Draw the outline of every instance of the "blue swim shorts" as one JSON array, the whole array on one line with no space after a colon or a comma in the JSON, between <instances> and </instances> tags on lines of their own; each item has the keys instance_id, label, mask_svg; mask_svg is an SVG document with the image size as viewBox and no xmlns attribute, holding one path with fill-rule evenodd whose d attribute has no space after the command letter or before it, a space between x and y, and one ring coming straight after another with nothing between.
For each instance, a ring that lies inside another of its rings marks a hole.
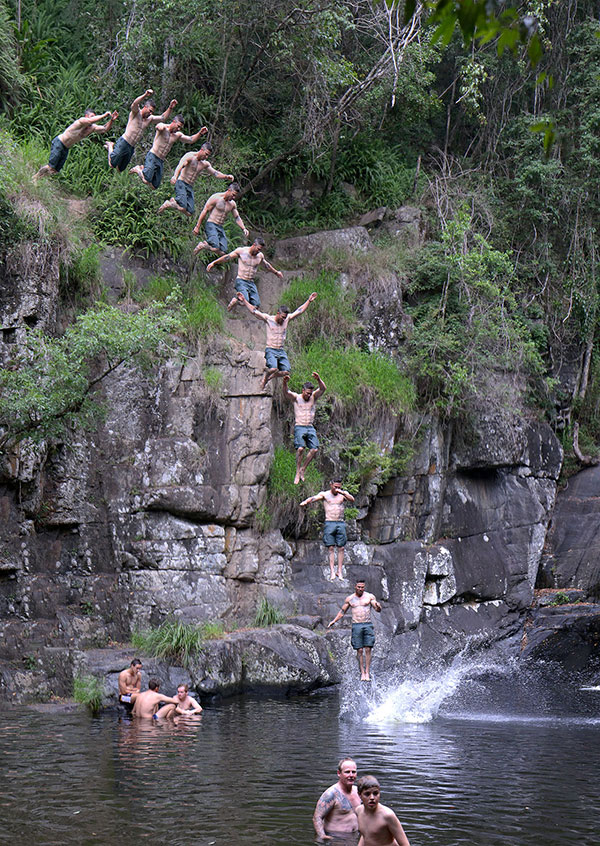
<instances>
[{"instance_id":1,"label":"blue swim shorts","mask_svg":"<svg viewBox=\"0 0 600 846\"><path fill-rule=\"evenodd\" d=\"M372 647L375 642L374 625L370 622L364 623L352 623L351 644L354 649L359 649L363 647Z\"/></svg>"},{"instance_id":2,"label":"blue swim shorts","mask_svg":"<svg viewBox=\"0 0 600 846\"><path fill-rule=\"evenodd\" d=\"M52 140L49 161L49 165L57 172L61 170L65 163L69 152L69 150L63 143L58 136Z\"/></svg>"},{"instance_id":3,"label":"blue swim shorts","mask_svg":"<svg viewBox=\"0 0 600 846\"><path fill-rule=\"evenodd\" d=\"M112 153L110 155L110 165L121 172L125 170L129 163L134 153L134 147L121 136L114 145Z\"/></svg>"},{"instance_id":4,"label":"blue swim shorts","mask_svg":"<svg viewBox=\"0 0 600 846\"><path fill-rule=\"evenodd\" d=\"M238 277L235 283L235 290L242 293L247 301L252 305L256 307L260 307L260 300L257 288L255 282L252 280L246 280Z\"/></svg>"},{"instance_id":5,"label":"blue swim shorts","mask_svg":"<svg viewBox=\"0 0 600 846\"><path fill-rule=\"evenodd\" d=\"M326 520L324 524L323 542L326 547L336 546L340 548L345 547L347 540L345 521L328 521Z\"/></svg>"},{"instance_id":6,"label":"blue swim shorts","mask_svg":"<svg viewBox=\"0 0 600 846\"><path fill-rule=\"evenodd\" d=\"M211 221L207 221L205 225L206 240L213 249L218 249L225 253L228 249L227 240L224 227Z\"/></svg>"},{"instance_id":7,"label":"blue swim shorts","mask_svg":"<svg viewBox=\"0 0 600 846\"><path fill-rule=\"evenodd\" d=\"M194 192L192 186L180 179L177 179L175 185L175 201L191 215L194 213L195 207Z\"/></svg>"},{"instance_id":8,"label":"blue swim shorts","mask_svg":"<svg viewBox=\"0 0 600 846\"><path fill-rule=\"evenodd\" d=\"M319 441L315 429L313 425L295 425L294 430L294 448L297 449L301 448L318 449L319 447Z\"/></svg>"},{"instance_id":9,"label":"blue swim shorts","mask_svg":"<svg viewBox=\"0 0 600 846\"><path fill-rule=\"evenodd\" d=\"M150 151L146 154L144 167L142 172L145 180L149 183L156 189L158 188L162 180L164 161L153 153Z\"/></svg>"},{"instance_id":10,"label":"blue swim shorts","mask_svg":"<svg viewBox=\"0 0 600 846\"><path fill-rule=\"evenodd\" d=\"M266 367L270 369L275 368L281 371L291 372L291 366L287 355L283 349L276 349L268 347L265 350L265 357Z\"/></svg>"}]
</instances>

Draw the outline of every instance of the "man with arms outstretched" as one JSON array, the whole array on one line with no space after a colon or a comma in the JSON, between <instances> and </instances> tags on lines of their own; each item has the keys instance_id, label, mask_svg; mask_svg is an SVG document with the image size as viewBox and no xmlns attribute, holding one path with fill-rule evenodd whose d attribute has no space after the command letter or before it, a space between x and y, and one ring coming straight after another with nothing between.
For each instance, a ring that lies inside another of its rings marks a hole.
<instances>
[{"instance_id":1,"label":"man with arms outstretched","mask_svg":"<svg viewBox=\"0 0 600 846\"><path fill-rule=\"evenodd\" d=\"M97 114L91 109L86 109L83 117L76 120L52 141L49 163L40 168L34 178L36 180L45 175L53 175L59 172L64 165L71 147L93 134L102 134L108 132L118 116L117 110L112 112L107 111L102 114ZM104 126L96 122L108 117L110 118Z\"/></svg>"},{"instance_id":2,"label":"man with arms outstretched","mask_svg":"<svg viewBox=\"0 0 600 846\"><path fill-rule=\"evenodd\" d=\"M132 715L140 718L157 720L173 717L179 701L177 697L166 697L159 693L160 682L157 679L151 678L148 683L148 690L142 693L138 693L135 699Z\"/></svg>"},{"instance_id":3,"label":"man with arms outstretched","mask_svg":"<svg viewBox=\"0 0 600 846\"><path fill-rule=\"evenodd\" d=\"M238 183L232 182L225 192L221 192L211 195L202 210L193 232L199 234L204 218L209 215L205 227L206 240L199 242L194 249L194 255L203 250L215 252L222 256L226 253L228 248L227 239L223 225L227 215L231 213L237 225L242 229L244 236L248 237L249 233L239 214L235 201L241 190Z\"/></svg>"},{"instance_id":4,"label":"man with arms outstretched","mask_svg":"<svg viewBox=\"0 0 600 846\"><path fill-rule=\"evenodd\" d=\"M212 146L209 142L205 142L198 151L194 151L184 154L180 160L170 181L175 187L175 197L165 201L158 209L158 214L170 208L192 217L195 209L195 202L193 186L197 178L202 172L215 178L233 180L233 175L223 173L213 168L207 160L213 150Z\"/></svg>"},{"instance_id":5,"label":"man with arms outstretched","mask_svg":"<svg viewBox=\"0 0 600 846\"><path fill-rule=\"evenodd\" d=\"M317 381L319 386L316 391L312 382L305 382L302 387L302 392L298 394L289 390L289 374L283 377L283 395L294 404L295 421L294 432L294 446L297 451L296 472L294 480L295 485L304 480L306 469L315 456L319 447L319 443L313 423L315 414L315 403L325 391L326 387L316 370L312 375ZM308 450L306 457L303 462L304 448ZM334 578L332 564L332 579Z\"/></svg>"},{"instance_id":6,"label":"man with arms outstretched","mask_svg":"<svg viewBox=\"0 0 600 846\"><path fill-rule=\"evenodd\" d=\"M265 258L262 249L265 245L263 238L256 238L250 247L240 247L225 255L212 261L206 268L209 273L216 266L236 258L238 261L237 278L234 286L236 291L243 294L244 298L254 307L260 308L260 299L254 279L260 264L263 263L266 270L283 279L283 273L275 269ZM240 302L235 295L227 306L229 312Z\"/></svg>"},{"instance_id":7,"label":"man with arms outstretched","mask_svg":"<svg viewBox=\"0 0 600 846\"><path fill-rule=\"evenodd\" d=\"M155 106L154 100L150 99L153 93L153 89L147 89L144 93L135 99L131 104L127 126L124 133L116 142L108 141L104 145L108 152L108 163L110 167L121 172L125 170L133 155L135 146L140 140L145 131L149 126L157 124L168 119L172 111L177 106L177 100L173 99L163 114L158 116L154 116ZM143 106L139 107L143 101Z\"/></svg>"},{"instance_id":8,"label":"man with arms outstretched","mask_svg":"<svg viewBox=\"0 0 600 846\"><path fill-rule=\"evenodd\" d=\"M247 301L242 293L237 293L238 300L246 306L250 312L267 324L267 332L265 354L265 374L261 383L261 388L265 388L267 383L273 378L289 376L291 369L291 365L283 347L285 340L289 321L303 313L311 302L318 296L314 291L303 305L290 314L287 306L280 306L275 315L268 315L259 311Z\"/></svg>"},{"instance_id":9,"label":"man with arms outstretched","mask_svg":"<svg viewBox=\"0 0 600 846\"><path fill-rule=\"evenodd\" d=\"M354 783L356 779L357 771L356 763L351 759L341 759L338 765L338 781L324 792L318 800L313 816L313 824L318 840L330 840L334 837L349 843L356 843L357 835L352 836L358 829L358 822L355 811L361 803Z\"/></svg>"},{"instance_id":10,"label":"man with arms outstretched","mask_svg":"<svg viewBox=\"0 0 600 846\"><path fill-rule=\"evenodd\" d=\"M136 173L144 183L151 186L155 189L159 188L162 178L165 159L175 142L179 141L189 144L196 143L200 136L208 132L207 127L202 127L194 136L187 136L181 131L185 122L181 115L176 115L169 125L163 122L157 123L155 136L151 150L146 154L144 166L138 165L130 169L130 173Z\"/></svg>"},{"instance_id":11,"label":"man with arms outstretched","mask_svg":"<svg viewBox=\"0 0 600 846\"><path fill-rule=\"evenodd\" d=\"M357 654L361 676L361 681L370 681L371 651L375 641L374 629L370 614L373 607L379 613L382 607L373 595L366 592L364 580L357 580L354 593L346 598L341 609L333 620L328 624L327 628L333 626L345 613L350 606L352 610L352 628L351 643L353 648L357 650ZM363 660L363 649L364 651L364 663Z\"/></svg>"},{"instance_id":12,"label":"man with arms outstretched","mask_svg":"<svg viewBox=\"0 0 600 846\"><path fill-rule=\"evenodd\" d=\"M306 499L300 503L302 507L314 502L323 500L325 511L325 519L323 539L324 545L329 548L329 562L332 582L335 578L334 562L335 558L335 548L337 548L337 575L340 581L343 577L342 572L345 545L347 541L346 528L344 517L344 506L346 501L354 502L354 497L348 492L342 489L341 482L336 480L331 480L329 491L322 491L317 494Z\"/></svg>"}]
</instances>

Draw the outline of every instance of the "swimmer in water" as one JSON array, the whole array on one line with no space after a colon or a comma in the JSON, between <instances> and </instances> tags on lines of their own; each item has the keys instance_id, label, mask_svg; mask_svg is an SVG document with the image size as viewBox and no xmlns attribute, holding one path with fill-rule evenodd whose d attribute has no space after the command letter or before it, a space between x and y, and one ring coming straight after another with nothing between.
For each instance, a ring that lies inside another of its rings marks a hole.
<instances>
[{"instance_id":1,"label":"swimmer in water","mask_svg":"<svg viewBox=\"0 0 600 846\"><path fill-rule=\"evenodd\" d=\"M175 710L177 715L184 716L186 717L200 715L203 709L195 699L188 694L189 688L187 684L180 684L177 690L177 695L178 703Z\"/></svg>"},{"instance_id":2,"label":"swimmer in water","mask_svg":"<svg viewBox=\"0 0 600 846\"><path fill-rule=\"evenodd\" d=\"M313 816L313 824L318 839L325 840L340 839L347 843L356 843L356 833L358 829L358 822L355 811L360 806L360 800L355 783L357 772L356 764L353 759L345 758L339 761L337 772L339 780L324 792L318 800Z\"/></svg>"},{"instance_id":3,"label":"swimmer in water","mask_svg":"<svg viewBox=\"0 0 600 846\"><path fill-rule=\"evenodd\" d=\"M148 683L149 690L137 695L135 701L132 713L133 716L145 719L151 719L159 721L167 718L171 718L175 715L176 707L180 700L176 697L170 697L164 696L158 692L160 684L157 679L151 678Z\"/></svg>"},{"instance_id":4,"label":"swimmer in water","mask_svg":"<svg viewBox=\"0 0 600 846\"><path fill-rule=\"evenodd\" d=\"M361 835L358 846L410 846L409 842L400 822L392 809L380 804L380 785L376 778L371 775L365 775L357 781L357 790L362 803L356 810L359 831Z\"/></svg>"}]
</instances>

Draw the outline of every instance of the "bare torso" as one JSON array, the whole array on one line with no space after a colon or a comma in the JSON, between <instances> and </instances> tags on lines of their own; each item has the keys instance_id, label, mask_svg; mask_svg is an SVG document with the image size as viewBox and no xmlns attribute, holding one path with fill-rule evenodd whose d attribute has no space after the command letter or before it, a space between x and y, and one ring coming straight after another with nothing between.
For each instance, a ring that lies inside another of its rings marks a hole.
<instances>
[{"instance_id":1,"label":"bare torso","mask_svg":"<svg viewBox=\"0 0 600 846\"><path fill-rule=\"evenodd\" d=\"M120 695L129 694L135 692L139 692L141 685L141 673L138 671L134 671L131 667L122 671L119 675L118 681L119 691Z\"/></svg>"},{"instance_id":2,"label":"bare torso","mask_svg":"<svg viewBox=\"0 0 600 846\"><path fill-rule=\"evenodd\" d=\"M94 123L82 123L81 119L78 119L65 129L63 133L58 136L60 140L66 148L70 148L77 143L89 136L94 130Z\"/></svg>"},{"instance_id":3,"label":"bare torso","mask_svg":"<svg viewBox=\"0 0 600 846\"><path fill-rule=\"evenodd\" d=\"M199 160L193 152L188 158L186 163L180 172L179 178L191 187L202 172L210 167L210 163L205 160Z\"/></svg>"},{"instance_id":4,"label":"bare torso","mask_svg":"<svg viewBox=\"0 0 600 846\"><path fill-rule=\"evenodd\" d=\"M308 426L313 424L315 413L315 397L313 392L309 400L304 400L301 394L295 394L294 406L295 422L296 425ZM326 517L326 519L336 520L343 519L343 504L341 509L342 517ZM325 501L326 516L328 506L327 499ZM341 497L343 503L345 498Z\"/></svg>"},{"instance_id":5,"label":"bare torso","mask_svg":"<svg viewBox=\"0 0 600 846\"><path fill-rule=\"evenodd\" d=\"M249 247L242 247L237 251L238 261L237 277L246 280L253 280L256 275L258 267L264 258L263 254L260 250L256 255L252 255Z\"/></svg>"},{"instance_id":6,"label":"bare torso","mask_svg":"<svg viewBox=\"0 0 600 846\"><path fill-rule=\"evenodd\" d=\"M337 782L325 792L321 798L326 797L327 801L334 800L334 805L324 819L325 832L330 834L337 833L344 833L353 832L358 830L358 822L355 810L361 803L356 787L354 785L350 793L344 792Z\"/></svg>"},{"instance_id":7,"label":"bare torso","mask_svg":"<svg viewBox=\"0 0 600 846\"><path fill-rule=\"evenodd\" d=\"M135 716L147 719L151 719L158 709L161 702L164 701L164 697L154 691L149 690L139 694L136 698L132 713Z\"/></svg>"},{"instance_id":8,"label":"bare torso","mask_svg":"<svg viewBox=\"0 0 600 846\"><path fill-rule=\"evenodd\" d=\"M266 322L267 328L266 346L275 349L282 349L285 341L289 317L286 317L284 321L280 324L276 321L274 316L269 316Z\"/></svg>"},{"instance_id":9,"label":"bare torso","mask_svg":"<svg viewBox=\"0 0 600 846\"><path fill-rule=\"evenodd\" d=\"M376 598L371 594L365 591L359 598L355 593L348 597L347 596L346 602L350 605L352 620L353 623L365 623L371 621L371 602Z\"/></svg>"},{"instance_id":10,"label":"bare torso","mask_svg":"<svg viewBox=\"0 0 600 846\"><path fill-rule=\"evenodd\" d=\"M344 507L345 499L342 494L334 494L330 491L325 491L324 496L325 519L328 521L339 521L344 520Z\"/></svg>"},{"instance_id":11,"label":"bare torso","mask_svg":"<svg viewBox=\"0 0 600 846\"><path fill-rule=\"evenodd\" d=\"M160 129L157 128L151 150L152 153L161 159L165 159L175 142L181 137L182 133L179 131L175 132L171 132L167 125Z\"/></svg>"},{"instance_id":12,"label":"bare torso","mask_svg":"<svg viewBox=\"0 0 600 846\"><path fill-rule=\"evenodd\" d=\"M400 841L395 838L390 826L399 827L399 822L390 808L380 804L375 812L370 813L361 805L357 810L358 825L363 841L364 846L408 846L408 841L403 831L398 831Z\"/></svg>"},{"instance_id":13,"label":"bare torso","mask_svg":"<svg viewBox=\"0 0 600 846\"><path fill-rule=\"evenodd\" d=\"M209 221L219 225L223 225L226 216L236 208L236 204L234 200L224 200L221 195L217 194L212 197L219 197L212 209L208 218Z\"/></svg>"},{"instance_id":14,"label":"bare torso","mask_svg":"<svg viewBox=\"0 0 600 846\"><path fill-rule=\"evenodd\" d=\"M150 114L147 118L143 118L141 110L134 111L130 111L127 125L123 136L130 145L135 146L139 141L146 130L152 123L152 117Z\"/></svg>"}]
</instances>

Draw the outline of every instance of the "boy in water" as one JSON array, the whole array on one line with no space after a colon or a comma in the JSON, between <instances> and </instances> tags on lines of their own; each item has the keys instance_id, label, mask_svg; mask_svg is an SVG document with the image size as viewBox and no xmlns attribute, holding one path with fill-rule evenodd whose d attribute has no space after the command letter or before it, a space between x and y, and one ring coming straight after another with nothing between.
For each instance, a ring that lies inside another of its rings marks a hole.
<instances>
[{"instance_id":1,"label":"boy in water","mask_svg":"<svg viewBox=\"0 0 600 846\"><path fill-rule=\"evenodd\" d=\"M356 810L358 821L358 827L361 835L358 846L410 846L409 842L400 822L392 809L380 804L380 785L376 778L371 775L365 775L358 780L357 788L362 804Z\"/></svg>"}]
</instances>

